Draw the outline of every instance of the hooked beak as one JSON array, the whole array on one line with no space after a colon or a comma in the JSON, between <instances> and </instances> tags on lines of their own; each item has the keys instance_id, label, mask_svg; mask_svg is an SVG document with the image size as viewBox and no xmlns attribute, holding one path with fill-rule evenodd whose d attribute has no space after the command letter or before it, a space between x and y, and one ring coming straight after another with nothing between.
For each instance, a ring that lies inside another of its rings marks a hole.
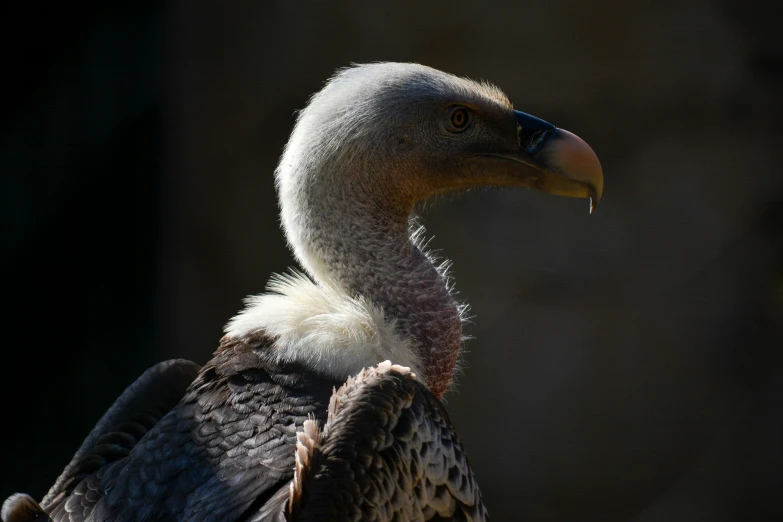
<instances>
[{"instance_id":1,"label":"hooked beak","mask_svg":"<svg viewBox=\"0 0 783 522\"><path fill-rule=\"evenodd\" d=\"M590 198L590 213L594 210L600 201L603 190L603 177L601 165L595 153L587 143L571 132L558 128L545 121L520 111L514 111L517 125L518 151L500 154L495 153L483 155L485 158L499 160L505 163L503 170L508 177L504 176L506 183L535 187L545 192L558 195L583 198Z\"/></svg>"}]
</instances>

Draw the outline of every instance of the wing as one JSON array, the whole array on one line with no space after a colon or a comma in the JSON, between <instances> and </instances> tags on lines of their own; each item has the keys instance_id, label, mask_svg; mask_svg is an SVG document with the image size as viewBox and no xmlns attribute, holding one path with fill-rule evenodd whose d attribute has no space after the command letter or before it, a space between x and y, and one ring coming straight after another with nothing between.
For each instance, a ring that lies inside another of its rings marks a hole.
<instances>
[{"instance_id":1,"label":"wing","mask_svg":"<svg viewBox=\"0 0 783 522\"><path fill-rule=\"evenodd\" d=\"M44 498L41 504L44 509L50 509L73 492L80 482L106 465L127 456L140 439L166 414L180 401L199 371L199 366L191 361L183 360L171 360L157 364L149 369L124 391L93 429L68 465Z\"/></svg>"},{"instance_id":2,"label":"wing","mask_svg":"<svg viewBox=\"0 0 783 522\"><path fill-rule=\"evenodd\" d=\"M393 366L387 361L352 378L331 398L328 421L322 433L318 432L315 421L308 422L298 439L296 475L291 487L288 508L290 519L302 522L314 520L360 520L364 521L431 520L483 521L488 519L476 481L455 431L441 402L405 368Z\"/></svg>"},{"instance_id":3,"label":"wing","mask_svg":"<svg viewBox=\"0 0 783 522\"><path fill-rule=\"evenodd\" d=\"M27 495L21 494L12 495L4 504L1 518L6 522L29 520L47 520L46 512L56 511L59 505L63 503L83 481L110 463L123 459L149 430L180 401L199 370L199 366L187 360L171 360L157 364L149 369L123 392L92 430L63 472L44 498L40 505Z\"/></svg>"},{"instance_id":4,"label":"wing","mask_svg":"<svg viewBox=\"0 0 783 522\"><path fill-rule=\"evenodd\" d=\"M48 511L53 521L210 520L238 520L256 511L293 477L296 434L310 415L325 420L329 400L335 381L314 375L298 365L267 365L259 354L268 340L258 339L224 339L214 358L200 371L180 402L148 430L125 457L106 462L63 495Z\"/></svg>"}]
</instances>

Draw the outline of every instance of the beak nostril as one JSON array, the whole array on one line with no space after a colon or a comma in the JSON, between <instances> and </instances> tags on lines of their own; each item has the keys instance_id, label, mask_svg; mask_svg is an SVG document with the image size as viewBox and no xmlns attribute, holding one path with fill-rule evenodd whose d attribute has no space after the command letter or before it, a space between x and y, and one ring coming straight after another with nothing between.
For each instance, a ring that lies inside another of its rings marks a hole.
<instances>
[{"instance_id":1,"label":"beak nostril","mask_svg":"<svg viewBox=\"0 0 783 522\"><path fill-rule=\"evenodd\" d=\"M525 149L529 153L534 153L538 150L545 140L548 134L548 131L541 129L533 133Z\"/></svg>"},{"instance_id":2,"label":"beak nostril","mask_svg":"<svg viewBox=\"0 0 783 522\"><path fill-rule=\"evenodd\" d=\"M551 133L555 130L555 126L534 116L518 111L514 111L517 124L518 139L520 147L529 154L535 154L543 147Z\"/></svg>"}]
</instances>

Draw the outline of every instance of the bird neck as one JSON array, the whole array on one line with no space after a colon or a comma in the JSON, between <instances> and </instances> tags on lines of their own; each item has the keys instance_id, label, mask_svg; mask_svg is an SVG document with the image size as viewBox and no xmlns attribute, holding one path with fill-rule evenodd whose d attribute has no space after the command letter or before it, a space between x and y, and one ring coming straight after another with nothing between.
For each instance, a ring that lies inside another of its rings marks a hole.
<instances>
[{"instance_id":1,"label":"bird neck","mask_svg":"<svg viewBox=\"0 0 783 522\"><path fill-rule=\"evenodd\" d=\"M347 199L342 191L337 190L338 194L319 194L307 203L298 216L310 216L304 232L295 237L289 232L289 237L301 262L314 278L322 282L329 281L349 296L361 296L382 310L385 320L394 322L396 330L402 337L410 340L424 377L432 392L441 397L451 383L462 339L462 329L459 305L452 296L445 276L416 243L409 230L410 210L365 197ZM329 212L317 212L326 208Z\"/></svg>"}]
</instances>

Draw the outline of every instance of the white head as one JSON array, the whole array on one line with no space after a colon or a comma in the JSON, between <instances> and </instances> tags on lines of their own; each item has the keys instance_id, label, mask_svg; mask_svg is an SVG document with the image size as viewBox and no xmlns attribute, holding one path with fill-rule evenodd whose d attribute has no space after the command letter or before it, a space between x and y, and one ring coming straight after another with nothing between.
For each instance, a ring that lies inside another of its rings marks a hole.
<instances>
[{"instance_id":1,"label":"white head","mask_svg":"<svg viewBox=\"0 0 783 522\"><path fill-rule=\"evenodd\" d=\"M480 186L525 186L567 196L590 197L597 204L602 191L602 173L596 156L582 140L543 121L515 110L505 95L495 86L456 77L419 64L379 63L341 69L311 100L299 116L276 173L283 227L297 259L318 284L380 309L399 337L410 343L412 361L392 361L413 366L438 397L450 384L462 336L458 305L450 294L444 276L410 237L409 220L417 202L444 192Z\"/></svg>"}]
</instances>

